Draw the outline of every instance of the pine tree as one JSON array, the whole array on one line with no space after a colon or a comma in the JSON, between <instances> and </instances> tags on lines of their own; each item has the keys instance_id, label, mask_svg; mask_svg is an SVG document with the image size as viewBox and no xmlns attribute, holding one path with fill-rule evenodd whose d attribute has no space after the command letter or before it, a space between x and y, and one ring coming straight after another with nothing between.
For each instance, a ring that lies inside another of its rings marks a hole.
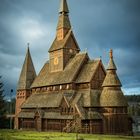
<instances>
[{"instance_id":1,"label":"pine tree","mask_svg":"<svg viewBox=\"0 0 140 140\"><path fill-rule=\"evenodd\" d=\"M5 114L6 110L5 109L5 104L4 95L3 84L1 80L1 75L0 78L0 128L3 128L4 126L5 118Z\"/></svg>"}]
</instances>

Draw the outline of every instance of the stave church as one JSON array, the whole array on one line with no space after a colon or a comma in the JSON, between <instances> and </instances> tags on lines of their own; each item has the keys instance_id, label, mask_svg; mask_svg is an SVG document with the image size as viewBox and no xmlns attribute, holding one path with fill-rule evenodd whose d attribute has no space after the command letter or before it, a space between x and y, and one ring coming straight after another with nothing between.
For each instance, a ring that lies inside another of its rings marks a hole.
<instances>
[{"instance_id":1,"label":"stave church","mask_svg":"<svg viewBox=\"0 0 140 140\"><path fill-rule=\"evenodd\" d=\"M28 47L24 62L22 68L17 87L16 102L15 125L15 129L29 130L42 131L75 132L97 134L113 134L132 135L132 120L127 111L128 104L123 93L121 89L121 83L117 75L116 71L117 69L114 60L113 56L113 52L114 51L110 50L109 55L109 61L107 69L105 69L101 59L90 59L87 52L81 52L71 27L69 16L69 12L68 5L66 0L61 0L60 5L58 22L56 31L56 35L54 40L48 51L49 55L49 60L45 62L45 63L38 75L36 75L35 69L33 63L30 52L29 47Z\"/></svg>"}]
</instances>

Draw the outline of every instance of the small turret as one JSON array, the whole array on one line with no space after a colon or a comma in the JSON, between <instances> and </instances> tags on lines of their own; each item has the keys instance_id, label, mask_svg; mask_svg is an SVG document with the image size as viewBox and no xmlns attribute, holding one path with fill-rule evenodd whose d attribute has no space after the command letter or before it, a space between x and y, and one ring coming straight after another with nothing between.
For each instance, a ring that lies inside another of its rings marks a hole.
<instances>
[{"instance_id":1,"label":"small turret","mask_svg":"<svg viewBox=\"0 0 140 140\"><path fill-rule=\"evenodd\" d=\"M121 85L122 86L120 81L116 73L116 71L117 69L113 59L113 52L111 49L110 54L110 58L107 70L107 74L104 81L102 86L103 88L103 90L100 97L100 105L103 106L107 107L112 106L116 106L114 107L121 106L127 106L127 102L125 98L121 89Z\"/></svg>"},{"instance_id":2,"label":"small turret","mask_svg":"<svg viewBox=\"0 0 140 140\"><path fill-rule=\"evenodd\" d=\"M104 122L104 133L115 134L123 133L125 134L129 134L129 118L127 111L128 104L126 99L121 89L121 83L117 75L116 71L117 69L113 59L113 52L111 49L110 54L110 58L105 79L102 86L103 88L102 92L100 96L100 105L102 109L103 112L102 112L105 119Z\"/></svg>"},{"instance_id":3,"label":"small turret","mask_svg":"<svg viewBox=\"0 0 140 140\"><path fill-rule=\"evenodd\" d=\"M113 86L117 87L121 87L122 86L120 81L116 73L116 71L117 69L113 59L113 52L111 49L110 51L109 55L110 53L110 58L107 70L107 74L103 83L102 87L115 87Z\"/></svg>"}]
</instances>

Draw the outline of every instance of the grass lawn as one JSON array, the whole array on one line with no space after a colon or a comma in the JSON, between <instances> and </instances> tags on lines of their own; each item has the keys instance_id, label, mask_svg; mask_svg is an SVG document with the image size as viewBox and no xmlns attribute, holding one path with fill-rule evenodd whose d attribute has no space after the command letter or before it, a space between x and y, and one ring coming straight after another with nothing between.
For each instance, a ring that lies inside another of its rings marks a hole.
<instances>
[{"instance_id":1,"label":"grass lawn","mask_svg":"<svg viewBox=\"0 0 140 140\"><path fill-rule=\"evenodd\" d=\"M72 133L66 133L50 132L41 132L27 131L11 130L0 130L0 140L76 140L76 134ZM126 136L117 136L103 135L99 135L83 134L79 134L79 138L83 138L85 140L140 140L140 137Z\"/></svg>"}]
</instances>

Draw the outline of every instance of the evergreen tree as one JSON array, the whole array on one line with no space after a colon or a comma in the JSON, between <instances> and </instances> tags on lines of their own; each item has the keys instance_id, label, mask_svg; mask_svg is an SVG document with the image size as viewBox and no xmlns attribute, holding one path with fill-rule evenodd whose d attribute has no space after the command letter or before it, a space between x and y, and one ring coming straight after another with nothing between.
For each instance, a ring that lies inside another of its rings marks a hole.
<instances>
[{"instance_id":1,"label":"evergreen tree","mask_svg":"<svg viewBox=\"0 0 140 140\"><path fill-rule=\"evenodd\" d=\"M4 128L5 120L5 115L6 111L5 108L5 104L4 95L3 84L1 80L1 75L0 77L0 128Z\"/></svg>"}]
</instances>

